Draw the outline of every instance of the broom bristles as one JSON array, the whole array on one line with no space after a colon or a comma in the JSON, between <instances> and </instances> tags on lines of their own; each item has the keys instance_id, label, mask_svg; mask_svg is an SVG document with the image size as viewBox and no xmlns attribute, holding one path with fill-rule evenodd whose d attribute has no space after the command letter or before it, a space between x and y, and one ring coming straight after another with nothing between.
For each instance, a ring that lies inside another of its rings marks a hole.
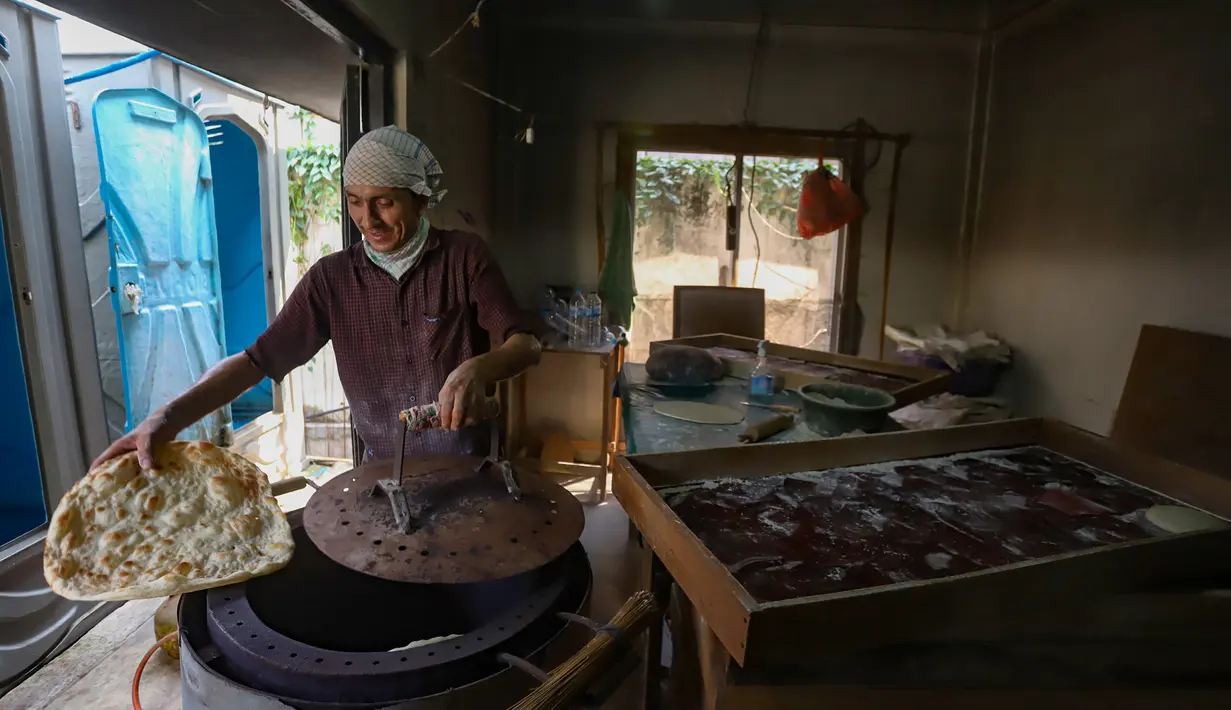
<instances>
[{"instance_id":1,"label":"broom bristles","mask_svg":"<svg viewBox=\"0 0 1231 710\"><path fill-rule=\"evenodd\" d=\"M581 650L551 672L546 680L509 710L563 710L569 707L610 664L611 660L619 654L624 640L618 640L606 631L600 631ZM618 629L617 634L626 639L636 636L657 616L653 595L645 590L633 595L612 618L610 625Z\"/></svg>"}]
</instances>

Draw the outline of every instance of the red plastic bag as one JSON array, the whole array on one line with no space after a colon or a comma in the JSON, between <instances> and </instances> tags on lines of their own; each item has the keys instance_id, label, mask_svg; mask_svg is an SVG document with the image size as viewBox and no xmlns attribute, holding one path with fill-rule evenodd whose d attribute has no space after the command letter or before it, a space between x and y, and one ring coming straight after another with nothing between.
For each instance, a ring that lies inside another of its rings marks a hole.
<instances>
[{"instance_id":1,"label":"red plastic bag","mask_svg":"<svg viewBox=\"0 0 1231 710\"><path fill-rule=\"evenodd\" d=\"M824 167L824 156L819 155L819 168L805 176L797 212L798 234L805 239L827 234L837 230L863 215L865 210L862 200L848 186Z\"/></svg>"}]
</instances>

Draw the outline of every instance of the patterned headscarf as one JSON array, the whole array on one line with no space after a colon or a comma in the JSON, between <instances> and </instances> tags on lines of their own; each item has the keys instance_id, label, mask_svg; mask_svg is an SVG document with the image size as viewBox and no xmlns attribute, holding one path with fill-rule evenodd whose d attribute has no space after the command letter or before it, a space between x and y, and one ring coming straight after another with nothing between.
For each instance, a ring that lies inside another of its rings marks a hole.
<instances>
[{"instance_id":1,"label":"patterned headscarf","mask_svg":"<svg viewBox=\"0 0 1231 710\"><path fill-rule=\"evenodd\" d=\"M343 170L344 185L360 185L409 189L414 193L428 198L428 208L437 205L447 191L439 189L443 172L432 153L420 139L394 126L385 126L363 135L348 152Z\"/></svg>"}]
</instances>

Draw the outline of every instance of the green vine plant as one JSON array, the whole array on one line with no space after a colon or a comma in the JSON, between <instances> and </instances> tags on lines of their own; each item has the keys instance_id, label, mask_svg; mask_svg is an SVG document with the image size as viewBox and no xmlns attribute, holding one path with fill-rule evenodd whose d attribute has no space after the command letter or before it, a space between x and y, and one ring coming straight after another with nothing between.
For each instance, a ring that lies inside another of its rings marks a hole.
<instances>
[{"instance_id":1,"label":"green vine plant","mask_svg":"<svg viewBox=\"0 0 1231 710\"><path fill-rule=\"evenodd\" d=\"M659 153L643 153L638 156L636 167L636 226L640 231L638 242L645 258L666 255L678 249L710 249L689 236L686 227L702 227L724 223L727 206L734 202L735 178L735 160L733 156L677 156ZM796 233L796 214L802 185L807 174L816 169L816 159L754 157L744 156L743 205L751 205L755 213L754 224L767 223L757 237L761 239L782 239L787 241L785 248L807 260L811 249L809 242L790 236ZM837 175L837 161L826 161L826 169Z\"/></svg>"},{"instance_id":2,"label":"green vine plant","mask_svg":"<svg viewBox=\"0 0 1231 710\"><path fill-rule=\"evenodd\" d=\"M331 253L332 247L327 243L321 246L320 255L308 255L309 230L314 223L337 220L341 214L340 192L341 178L341 162L337 145L317 143L315 137L317 117L308 111L298 107L288 117L299 122L304 140L301 145L288 148L288 190L291 233L292 259L298 268L301 278L315 259ZM304 365L308 372L313 372L321 357L319 352ZM307 406L308 413L313 413L319 407Z\"/></svg>"},{"instance_id":3,"label":"green vine plant","mask_svg":"<svg viewBox=\"0 0 1231 710\"><path fill-rule=\"evenodd\" d=\"M290 114L290 119L299 121L304 137L303 144L288 149L288 186L291 229L291 243L294 251L293 260L299 267L301 277L310 264L309 255L305 253L309 238L309 229L313 223L336 220L340 214L341 163L337 145L316 143L315 139L316 115L303 109L297 109ZM329 245L323 245L320 256L324 256L332 251Z\"/></svg>"},{"instance_id":4,"label":"green vine plant","mask_svg":"<svg viewBox=\"0 0 1231 710\"><path fill-rule=\"evenodd\" d=\"M712 218L726 207L725 200L713 198L734 189L734 159L725 156L701 157L676 157L662 154L645 153L638 155L636 177L637 227L645 227L660 215L670 230L678 218L697 224ZM807 174L816 168L816 159L787 158L757 159L755 166L751 157L744 157L744 192L753 198L755 209L767 218L793 223L803 180ZM836 173L837 164L826 160L826 169Z\"/></svg>"}]
</instances>

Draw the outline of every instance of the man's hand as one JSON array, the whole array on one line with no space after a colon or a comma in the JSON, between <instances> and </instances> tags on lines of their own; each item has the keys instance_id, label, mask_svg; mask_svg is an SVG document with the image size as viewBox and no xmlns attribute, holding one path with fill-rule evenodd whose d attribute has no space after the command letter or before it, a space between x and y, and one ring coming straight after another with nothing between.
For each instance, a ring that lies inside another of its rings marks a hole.
<instances>
[{"instance_id":1,"label":"man's hand","mask_svg":"<svg viewBox=\"0 0 1231 710\"><path fill-rule=\"evenodd\" d=\"M138 455L138 461L142 470L153 468L157 450L175 438L180 430L169 423L168 418L163 410L157 410L131 431L111 444L91 465L92 469L107 461L129 452L136 451Z\"/></svg>"},{"instance_id":2,"label":"man's hand","mask_svg":"<svg viewBox=\"0 0 1231 710\"><path fill-rule=\"evenodd\" d=\"M488 383L486 378L482 375L480 361L475 357L459 365L447 378L438 396L442 429L455 430L474 424L480 417Z\"/></svg>"}]
</instances>

